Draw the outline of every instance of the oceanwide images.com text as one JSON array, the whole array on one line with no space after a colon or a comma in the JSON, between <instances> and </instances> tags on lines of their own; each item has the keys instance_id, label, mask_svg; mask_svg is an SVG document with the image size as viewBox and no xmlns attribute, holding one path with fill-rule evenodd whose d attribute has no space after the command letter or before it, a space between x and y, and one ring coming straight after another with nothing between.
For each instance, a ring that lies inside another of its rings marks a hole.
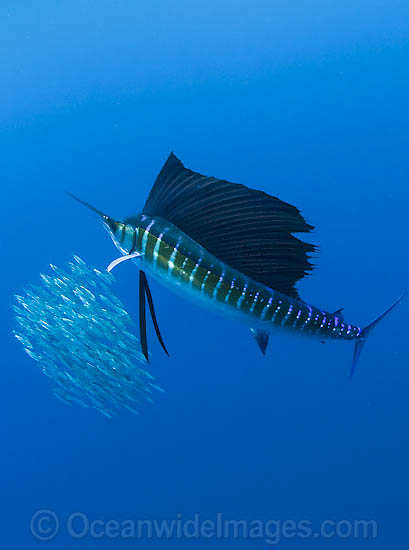
<instances>
[{"instance_id":1,"label":"oceanwide images.com text","mask_svg":"<svg viewBox=\"0 0 409 550\"><path fill-rule=\"evenodd\" d=\"M39 510L32 515L30 526L32 535L38 540L47 541L54 539L60 535L67 535L73 539L93 538L98 539L132 539L137 540L160 539L186 539L263 540L268 546L278 545L282 540L296 539L376 539L378 531L377 521L371 519L325 519L318 524L308 519L295 520L291 519L253 519L249 520L226 518L223 513L218 513L212 518L204 518L198 512L188 518L179 513L173 519L104 519L94 518L82 512L73 512L67 517L59 517L53 510Z\"/></svg>"}]
</instances>

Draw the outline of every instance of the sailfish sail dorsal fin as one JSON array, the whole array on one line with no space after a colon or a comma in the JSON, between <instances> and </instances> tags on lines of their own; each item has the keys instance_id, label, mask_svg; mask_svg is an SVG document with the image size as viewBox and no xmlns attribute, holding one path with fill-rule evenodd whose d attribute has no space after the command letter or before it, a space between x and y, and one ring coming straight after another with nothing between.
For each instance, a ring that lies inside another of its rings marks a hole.
<instances>
[{"instance_id":1,"label":"sailfish sail dorsal fin","mask_svg":"<svg viewBox=\"0 0 409 550\"><path fill-rule=\"evenodd\" d=\"M255 280L287 295L299 297L294 284L312 269L308 254L315 251L315 247L298 239L293 233L312 231L313 227L307 223L297 208L263 192L251 189L243 185L205 176L187 169L172 152L155 181L143 211L148 216L160 216L172 223L214 255L229 265Z\"/></svg>"}]
</instances>

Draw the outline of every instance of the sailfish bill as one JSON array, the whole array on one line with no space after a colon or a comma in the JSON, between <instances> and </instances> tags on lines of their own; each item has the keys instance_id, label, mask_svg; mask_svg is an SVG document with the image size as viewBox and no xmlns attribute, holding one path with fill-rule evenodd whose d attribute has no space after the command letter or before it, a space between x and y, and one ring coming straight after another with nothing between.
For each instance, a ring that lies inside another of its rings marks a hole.
<instances>
[{"instance_id":1,"label":"sailfish bill","mask_svg":"<svg viewBox=\"0 0 409 550\"><path fill-rule=\"evenodd\" d=\"M315 337L320 341L328 338L341 341L354 341L356 345L353 363L355 369L362 347L369 333L403 297L366 328L345 321L342 309L332 313L308 303L299 296L296 283L313 270L312 260L317 248L312 244L304 241L297 235L310 232L314 228L304 218L298 208L263 192L238 184L203 175L186 168L172 152L153 185L142 212L118 223L80 199L74 198L100 215L114 242L126 259L140 255L141 268L139 279L141 346L148 361L146 330L146 297L159 343L167 353L158 325L145 272L150 273L168 286L218 310L246 322L263 354L267 350L269 331L284 330Z\"/></svg>"}]
</instances>

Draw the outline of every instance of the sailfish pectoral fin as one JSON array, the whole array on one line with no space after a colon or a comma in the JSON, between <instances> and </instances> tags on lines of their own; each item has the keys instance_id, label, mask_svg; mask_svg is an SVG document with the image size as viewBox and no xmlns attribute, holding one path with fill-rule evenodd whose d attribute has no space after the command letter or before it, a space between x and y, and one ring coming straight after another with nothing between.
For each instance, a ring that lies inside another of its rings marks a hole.
<instances>
[{"instance_id":1,"label":"sailfish pectoral fin","mask_svg":"<svg viewBox=\"0 0 409 550\"><path fill-rule=\"evenodd\" d=\"M109 272L111 272L116 266L125 261L138 257L142 256L142 254L137 252L133 252L133 253L126 255L120 257L114 260L108 265L107 270Z\"/></svg>"},{"instance_id":2,"label":"sailfish pectoral fin","mask_svg":"<svg viewBox=\"0 0 409 550\"><path fill-rule=\"evenodd\" d=\"M146 328L146 307L145 296L147 299L150 312L157 337L165 353L169 356L168 352L162 337L159 327L154 307L153 300L149 285L145 274L143 270L139 270L139 313L140 333L141 345L142 351L147 361L149 362Z\"/></svg>"}]
</instances>

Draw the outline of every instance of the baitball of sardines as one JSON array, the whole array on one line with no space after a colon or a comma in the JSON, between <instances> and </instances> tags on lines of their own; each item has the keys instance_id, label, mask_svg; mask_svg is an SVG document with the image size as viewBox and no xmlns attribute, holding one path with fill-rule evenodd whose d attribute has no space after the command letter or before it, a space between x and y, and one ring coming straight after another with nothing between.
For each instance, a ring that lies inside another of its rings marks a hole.
<instances>
[{"instance_id":1,"label":"baitball of sardines","mask_svg":"<svg viewBox=\"0 0 409 550\"><path fill-rule=\"evenodd\" d=\"M113 275L88 266L79 257L75 256L64 270L51 265L52 274L41 275L40 285L27 287L21 296L15 296L17 302L13 305L16 323L14 334L29 356L36 361L42 370L52 380L52 389L56 396L66 402L94 408L109 417L124 408L136 413L146 402L152 402L151 395L154 390L163 391L154 384L154 379L147 371L148 365L141 351L139 341L134 333L134 323L122 304L112 291Z\"/></svg>"}]
</instances>

